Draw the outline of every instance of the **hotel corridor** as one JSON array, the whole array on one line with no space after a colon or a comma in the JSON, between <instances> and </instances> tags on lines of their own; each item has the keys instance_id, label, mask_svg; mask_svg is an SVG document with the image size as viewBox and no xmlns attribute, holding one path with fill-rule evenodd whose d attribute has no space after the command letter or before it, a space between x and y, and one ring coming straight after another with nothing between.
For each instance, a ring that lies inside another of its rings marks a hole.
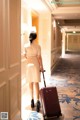
<instances>
[{"instance_id":1,"label":"hotel corridor","mask_svg":"<svg viewBox=\"0 0 80 120\"><path fill-rule=\"evenodd\" d=\"M62 116L59 118L55 118L51 120L80 120L80 54L74 53L67 52L69 53L65 54L64 58L60 58L60 60L56 68L53 72L53 74L49 77L51 78L46 81L47 82L47 86L56 86L58 91L60 106L61 106ZM26 114L27 115L27 113L29 113L31 109L30 108L30 101L27 100L31 100L29 98L29 91L26 91L26 95L25 96L27 97L24 97L23 102L24 104L25 102L26 106L24 110L26 111ZM41 112L42 114L42 109ZM29 101L29 105L28 103ZM28 117L26 116L24 116L26 117Z\"/></svg>"},{"instance_id":2,"label":"hotel corridor","mask_svg":"<svg viewBox=\"0 0 80 120\"><path fill-rule=\"evenodd\" d=\"M58 90L59 98L60 103L63 116L64 120L80 120L80 54L75 53L71 52L73 53L68 52L68 54L65 54L64 58L60 58L60 61L57 67L54 71L51 77L51 81L50 79L51 83L50 81L51 86L56 86Z\"/></svg>"},{"instance_id":3,"label":"hotel corridor","mask_svg":"<svg viewBox=\"0 0 80 120\"><path fill-rule=\"evenodd\" d=\"M30 94L26 78L26 59L24 56L25 52L25 48L27 45L29 41L29 35L32 31L37 33L37 37L36 42L41 46L41 50L44 68L46 71L45 75L47 86L56 86L58 91L59 99L63 116L59 119L64 120L80 120L80 65L80 58L79 54L76 54L68 52L67 53L63 59L59 56L64 55L66 50L76 51L80 51L80 0L0 0L0 119L4 119L5 118L9 120L27 120L30 111L33 115L31 108L30 107ZM39 113L40 117L33 116L38 120L43 120L39 118L43 115ZM44 86L41 78L40 88ZM54 69L59 60L60 58L60 61L55 70ZM39 114L35 113L33 114L37 115Z\"/></svg>"}]
</instances>

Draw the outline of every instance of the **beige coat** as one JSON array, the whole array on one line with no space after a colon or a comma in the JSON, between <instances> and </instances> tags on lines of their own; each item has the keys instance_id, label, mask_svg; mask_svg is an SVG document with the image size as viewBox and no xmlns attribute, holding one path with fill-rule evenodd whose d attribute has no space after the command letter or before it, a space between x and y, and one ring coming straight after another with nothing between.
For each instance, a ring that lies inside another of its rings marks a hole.
<instances>
[{"instance_id":1,"label":"beige coat","mask_svg":"<svg viewBox=\"0 0 80 120\"><path fill-rule=\"evenodd\" d=\"M27 62L26 69L26 74L27 82L40 82L41 81L40 76L40 67L38 59L38 56L42 55L41 54L41 50L40 46L33 42L33 43L29 45L25 48L26 56L27 60L26 58Z\"/></svg>"}]
</instances>

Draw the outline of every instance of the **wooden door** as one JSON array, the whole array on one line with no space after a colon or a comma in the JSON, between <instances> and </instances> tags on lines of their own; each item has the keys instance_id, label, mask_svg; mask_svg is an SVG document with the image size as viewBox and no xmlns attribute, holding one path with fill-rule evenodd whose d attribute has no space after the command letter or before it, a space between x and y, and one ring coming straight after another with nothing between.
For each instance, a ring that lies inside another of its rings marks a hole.
<instances>
[{"instance_id":1,"label":"wooden door","mask_svg":"<svg viewBox=\"0 0 80 120\"><path fill-rule=\"evenodd\" d=\"M20 18L21 14L20 9L20 0L0 0L0 112L8 112L9 118L8 120L21 120L21 57L20 53L21 55L20 49L21 51L20 45L21 41L19 40L21 39L20 34L20 23L21 25Z\"/></svg>"}]
</instances>

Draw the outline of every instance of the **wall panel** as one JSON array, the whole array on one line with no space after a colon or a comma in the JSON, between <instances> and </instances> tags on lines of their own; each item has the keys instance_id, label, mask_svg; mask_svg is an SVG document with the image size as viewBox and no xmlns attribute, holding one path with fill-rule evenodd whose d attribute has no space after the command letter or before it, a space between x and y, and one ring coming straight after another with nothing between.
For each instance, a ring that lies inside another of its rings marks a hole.
<instances>
[{"instance_id":1,"label":"wall panel","mask_svg":"<svg viewBox=\"0 0 80 120\"><path fill-rule=\"evenodd\" d=\"M67 50L74 51L80 51L80 34L68 34L67 37L67 44L66 47L67 45Z\"/></svg>"},{"instance_id":2,"label":"wall panel","mask_svg":"<svg viewBox=\"0 0 80 120\"><path fill-rule=\"evenodd\" d=\"M18 111L18 88L17 90L18 84L18 75L20 74L17 73L15 74L11 77L9 81L9 85L10 97L10 110L12 116L15 112L16 111Z\"/></svg>"},{"instance_id":3,"label":"wall panel","mask_svg":"<svg viewBox=\"0 0 80 120\"><path fill-rule=\"evenodd\" d=\"M0 112L8 112L9 116L8 120L16 120L16 117L18 114L18 118L17 119L20 120L21 118L20 114L21 110L21 90L20 92L21 88L21 50L20 45L21 41L20 40L21 36L20 25L21 24L20 17L21 12L20 9L20 0L0 0Z\"/></svg>"},{"instance_id":4,"label":"wall panel","mask_svg":"<svg viewBox=\"0 0 80 120\"><path fill-rule=\"evenodd\" d=\"M0 84L0 111L5 112L6 102L6 83L5 82L2 84Z\"/></svg>"}]
</instances>

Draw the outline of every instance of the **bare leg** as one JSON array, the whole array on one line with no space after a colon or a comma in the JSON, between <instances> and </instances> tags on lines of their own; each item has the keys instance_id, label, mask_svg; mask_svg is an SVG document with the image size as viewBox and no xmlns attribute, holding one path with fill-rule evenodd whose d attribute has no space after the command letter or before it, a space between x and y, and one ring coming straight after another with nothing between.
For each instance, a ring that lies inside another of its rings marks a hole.
<instances>
[{"instance_id":1,"label":"bare leg","mask_svg":"<svg viewBox=\"0 0 80 120\"><path fill-rule=\"evenodd\" d=\"M31 83L33 82L29 83L29 86L31 98L31 99L35 98L33 96L33 83Z\"/></svg>"},{"instance_id":2,"label":"bare leg","mask_svg":"<svg viewBox=\"0 0 80 120\"><path fill-rule=\"evenodd\" d=\"M31 99L31 108L34 108L34 102L33 89L33 82L32 82L30 83L29 84L30 91Z\"/></svg>"},{"instance_id":3,"label":"bare leg","mask_svg":"<svg viewBox=\"0 0 80 120\"><path fill-rule=\"evenodd\" d=\"M39 84L40 83L36 82L33 84L35 85L36 95L37 100L39 100Z\"/></svg>"},{"instance_id":4,"label":"bare leg","mask_svg":"<svg viewBox=\"0 0 80 120\"><path fill-rule=\"evenodd\" d=\"M40 111L40 107L39 94L39 83L35 82L37 83L33 83L35 84L36 94L37 100L36 111L39 112Z\"/></svg>"}]
</instances>

